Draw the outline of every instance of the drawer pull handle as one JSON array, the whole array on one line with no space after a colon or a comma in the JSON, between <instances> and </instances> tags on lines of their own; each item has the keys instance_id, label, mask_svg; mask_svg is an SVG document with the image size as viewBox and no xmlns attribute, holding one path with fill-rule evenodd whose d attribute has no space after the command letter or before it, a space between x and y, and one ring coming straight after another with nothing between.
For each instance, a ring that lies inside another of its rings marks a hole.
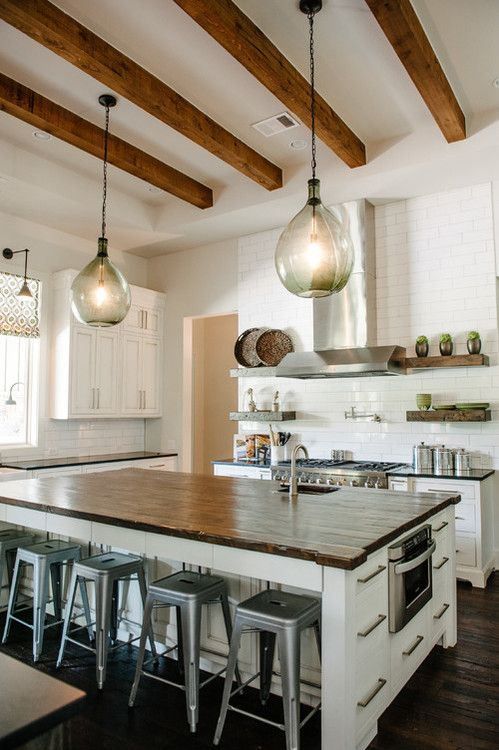
<instances>
[{"instance_id":1,"label":"drawer pull handle","mask_svg":"<svg viewBox=\"0 0 499 750\"><path fill-rule=\"evenodd\" d=\"M435 614L433 618L438 620L442 618L442 617L449 608L451 606L447 603L444 603L439 613Z\"/></svg>"},{"instance_id":2,"label":"drawer pull handle","mask_svg":"<svg viewBox=\"0 0 499 750\"><path fill-rule=\"evenodd\" d=\"M358 578L357 581L359 583L366 583L371 580L385 570L386 570L386 566L380 565L379 565L377 569L370 574L363 578Z\"/></svg>"},{"instance_id":3,"label":"drawer pull handle","mask_svg":"<svg viewBox=\"0 0 499 750\"><path fill-rule=\"evenodd\" d=\"M457 549L455 550L456 554L461 552L461 550L459 549Z\"/></svg>"},{"instance_id":4,"label":"drawer pull handle","mask_svg":"<svg viewBox=\"0 0 499 750\"><path fill-rule=\"evenodd\" d=\"M441 525L437 528L435 528L432 530L436 533L440 532L441 531L446 527L448 526L448 522L447 521L443 521Z\"/></svg>"},{"instance_id":5,"label":"drawer pull handle","mask_svg":"<svg viewBox=\"0 0 499 750\"><path fill-rule=\"evenodd\" d=\"M435 570L438 570L442 568L449 560L449 558L447 557L443 557L441 562L437 565L433 566Z\"/></svg>"},{"instance_id":6,"label":"drawer pull handle","mask_svg":"<svg viewBox=\"0 0 499 750\"><path fill-rule=\"evenodd\" d=\"M366 630L358 632L357 635L364 638L368 636L372 632L386 619L386 615L379 614L375 622L370 625Z\"/></svg>"},{"instance_id":7,"label":"drawer pull handle","mask_svg":"<svg viewBox=\"0 0 499 750\"><path fill-rule=\"evenodd\" d=\"M149 468L158 468L163 467L167 464L161 463L163 464L153 464L149 465Z\"/></svg>"},{"instance_id":8,"label":"drawer pull handle","mask_svg":"<svg viewBox=\"0 0 499 750\"><path fill-rule=\"evenodd\" d=\"M422 642L424 640L424 636L420 635L418 635L415 642L414 643L409 649L402 652L403 656L410 656L417 648Z\"/></svg>"},{"instance_id":9,"label":"drawer pull handle","mask_svg":"<svg viewBox=\"0 0 499 750\"><path fill-rule=\"evenodd\" d=\"M454 518L457 520L463 521L467 519L465 517L457 516Z\"/></svg>"},{"instance_id":10,"label":"drawer pull handle","mask_svg":"<svg viewBox=\"0 0 499 750\"><path fill-rule=\"evenodd\" d=\"M379 678L376 685L373 689L368 695L365 699L358 701L357 705L362 708L366 708L369 704L376 696L385 685L388 680L381 678Z\"/></svg>"}]
</instances>

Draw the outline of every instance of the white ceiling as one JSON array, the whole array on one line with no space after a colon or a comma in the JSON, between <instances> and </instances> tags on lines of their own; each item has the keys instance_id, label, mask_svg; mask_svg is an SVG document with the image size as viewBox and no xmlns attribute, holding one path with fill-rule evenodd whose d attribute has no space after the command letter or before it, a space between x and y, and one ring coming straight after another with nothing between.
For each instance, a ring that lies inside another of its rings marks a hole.
<instances>
[{"instance_id":1,"label":"white ceiling","mask_svg":"<svg viewBox=\"0 0 499 750\"><path fill-rule=\"evenodd\" d=\"M309 141L309 132L304 126L267 139L250 126L255 122L283 111L285 107L170 0L58 0L57 5L166 82L190 101L284 170L284 188L269 192L121 97L111 116L112 132L213 188L215 207L202 211L162 192L151 192L147 183L110 167L109 234L111 245L147 257L282 225L302 206L308 174L309 151L291 151L289 141L302 138ZM465 142L447 144L418 93L363 0L326 0L317 21L317 88L367 145L368 165L352 171L320 143L318 155L324 198L330 203L360 197L383 201L499 178L499 90L491 84L499 75L499 1L489 0L412 0L467 117L469 137ZM98 231L101 167L98 160L58 140L37 141L30 126L0 112L0 175L5 179L0 196L0 209L87 239L95 238ZM0 71L100 125L104 115L97 101L102 85L4 22L0 22ZM303 74L307 74L307 25L294 0L236 0L243 9Z\"/></svg>"}]
</instances>

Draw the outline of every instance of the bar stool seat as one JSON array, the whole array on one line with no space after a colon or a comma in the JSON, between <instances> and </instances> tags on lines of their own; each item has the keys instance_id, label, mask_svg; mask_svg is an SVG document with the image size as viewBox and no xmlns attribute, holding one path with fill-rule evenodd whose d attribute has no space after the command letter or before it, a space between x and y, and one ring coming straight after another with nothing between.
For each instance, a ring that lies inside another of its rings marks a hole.
<instances>
[{"instance_id":1,"label":"bar stool seat","mask_svg":"<svg viewBox=\"0 0 499 750\"><path fill-rule=\"evenodd\" d=\"M141 676L150 677L175 687L185 690L187 715L191 732L196 732L199 710L199 690L225 671L225 667L200 684L199 679L201 611L204 604L221 603L227 637L230 642L232 631L232 625L226 584L223 578L198 572L184 570L151 583L148 590L135 676L128 703L131 708L134 704ZM150 627L152 612L155 605L171 607L176 607L178 643L164 651L163 656L177 648L179 668L184 674L185 685L173 682L144 670L144 653L147 629ZM234 669L238 683L241 684L238 668L236 663Z\"/></svg>"},{"instance_id":2,"label":"bar stool seat","mask_svg":"<svg viewBox=\"0 0 499 750\"><path fill-rule=\"evenodd\" d=\"M12 583L16 553L19 546L26 546L32 544L34 540L33 535L28 532L12 527L0 529L0 589L8 588L9 590ZM5 570L7 573L7 584L4 584L4 576Z\"/></svg>"},{"instance_id":3,"label":"bar stool seat","mask_svg":"<svg viewBox=\"0 0 499 750\"><path fill-rule=\"evenodd\" d=\"M80 545L59 540L49 540L25 546L18 546L17 551L2 643L6 642L10 632L12 620L31 628L33 632L33 660L38 662L43 646L44 631L49 627L53 627L61 622L62 614L62 601L61 582L62 566L73 563L80 558L81 550ZM33 565L33 625L19 618L15 614L30 608L26 606L16 609L17 600L22 570L25 565ZM54 607L55 622L46 625L46 609L49 602L49 580L52 584L52 599ZM86 615L89 621L88 599L83 601Z\"/></svg>"},{"instance_id":4,"label":"bar stool seat","mask_svg":"<svg viewBox=\"0 0 499 750\"><path fill-rule=\"evenodd\" d=\"M63 630L57 663L57 668L61 665L67 641L96 654L96 677L99 690L103 688L106 677L107 660L109 649L109 640L116 642L119 616L118 615L119 583L137 579L144 607L147 594L143 560L139 557L119 552L101 553L81 560L74 565L68 593L68 601L65 613ZM88 582L93 582L95 586L95 623L87 619L87 624L71 631L71 636L78 630L87 628L90 641L93 642L93 626L95 626L95 648L86 645L70 636L69 630L73 617L73 610L77 587L88 596L86 587ZM152 627L147 630L152 653L156 656ZM128 644L138 640L138 636L127 641Z\"/></svg>"},{"instance_id":5,"label":"bar stool seat","mask_svg":"<svg viewBox=\"0 0 499 750\"><path fill-rule=\"evenodd\" d=\"M213 744L219 745L228 710L236 712L276 726L285 731L287 750L300 750L300 728L320 709L320 703L309 712L300 724L300 637L303 630L312 627L314 630L319 656L321 652L321 637L320 628L321 606L320 601L312 597L272 589L268 589L239 604L236 608L235 618L220 714L218 721ZM260 677L260 695L262 704L266 704L270 691L276 639L277 640L281 670L284 717L284 726L231 705L230 698L241 691L241 686L231 693L231 687L241 636L246 633L257 631L260 636L260 671L248 679L242 687L244 687Z\"/></svg>"}]
</instances>

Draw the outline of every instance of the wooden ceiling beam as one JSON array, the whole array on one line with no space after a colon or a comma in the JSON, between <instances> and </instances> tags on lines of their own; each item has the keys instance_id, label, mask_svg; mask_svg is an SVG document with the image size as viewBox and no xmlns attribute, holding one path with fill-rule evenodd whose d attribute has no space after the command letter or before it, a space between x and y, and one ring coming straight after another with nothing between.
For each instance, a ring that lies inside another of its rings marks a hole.
<instances>
[{"instance_id":1,"label":"wooden ceiling beam","mask_svg":"<svg viewBox=\"0 0 499 750\"><path fill-rule=\"evenodd\" d=\"M282 187L282 170L221 126L160 80L47 0L0 0L0 18L29 36L106 86L113 92L119 94L269 190Z\"/></svg>"},{"instance_id":2,"label":"wooden ceiling beam","mask_svg":"<svg viewBox=\"0 0 499 750\"><path fill-rule=\"evenodd\" d=\"M416 13L410 0L366 0L367 4L422 97L448 142L454 142L466 138L465 116Z\"/></svg>"},{"instance_id":3,"label":"wooden ceiling beam","mask_svg":"<svg viewBox=\"0 0 499 750\"><path fill-rule=\"evenodd\" d=\"M11 115L68 143L98 158L103 159L104 137L104 130L23 85L0 73L0 109ZM110 133L108 144L108 159L111 164L199 208L207 208L213 206L213 195L211 189Z\"/></svg>"},{"instance_id":4,"label":"wooden ceiling beam","mask_svg":"<svg viewBox=\"0 0 499 750\"><path fill-rule=\"evenodd\" d=\"M289 61L253 22L239 8L232 0L175 0L176 4L180 7L241 64L263 85L308 127L311 127L310 102L310 84L293 66ZM357 167L366 164L365 146L361 141L321 96L316 94L316 130L318 137L350 167ZM304 45L306 42L306 29L304 25Z\"/></svg>"}]
</instances>

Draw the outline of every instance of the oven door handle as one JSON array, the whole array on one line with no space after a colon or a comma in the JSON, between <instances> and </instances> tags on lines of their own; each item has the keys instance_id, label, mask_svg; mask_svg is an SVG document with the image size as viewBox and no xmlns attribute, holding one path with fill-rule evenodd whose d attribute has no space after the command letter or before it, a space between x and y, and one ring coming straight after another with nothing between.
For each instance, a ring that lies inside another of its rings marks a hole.
<instances>
[{"instance_id":1,"label":"oven door handle","mask_svg":"<svg viewBox=\"0 0 499 750\"><path fill-rule=\"evenodd\" d=\"M433 540L426 551L416 558L407 562L396 563L394 566L394 572L397 574L401 574L405 573L414 569L424 562L430 558L435 550L436 546L435 540Z\"/></svg>"}]
</instances>

